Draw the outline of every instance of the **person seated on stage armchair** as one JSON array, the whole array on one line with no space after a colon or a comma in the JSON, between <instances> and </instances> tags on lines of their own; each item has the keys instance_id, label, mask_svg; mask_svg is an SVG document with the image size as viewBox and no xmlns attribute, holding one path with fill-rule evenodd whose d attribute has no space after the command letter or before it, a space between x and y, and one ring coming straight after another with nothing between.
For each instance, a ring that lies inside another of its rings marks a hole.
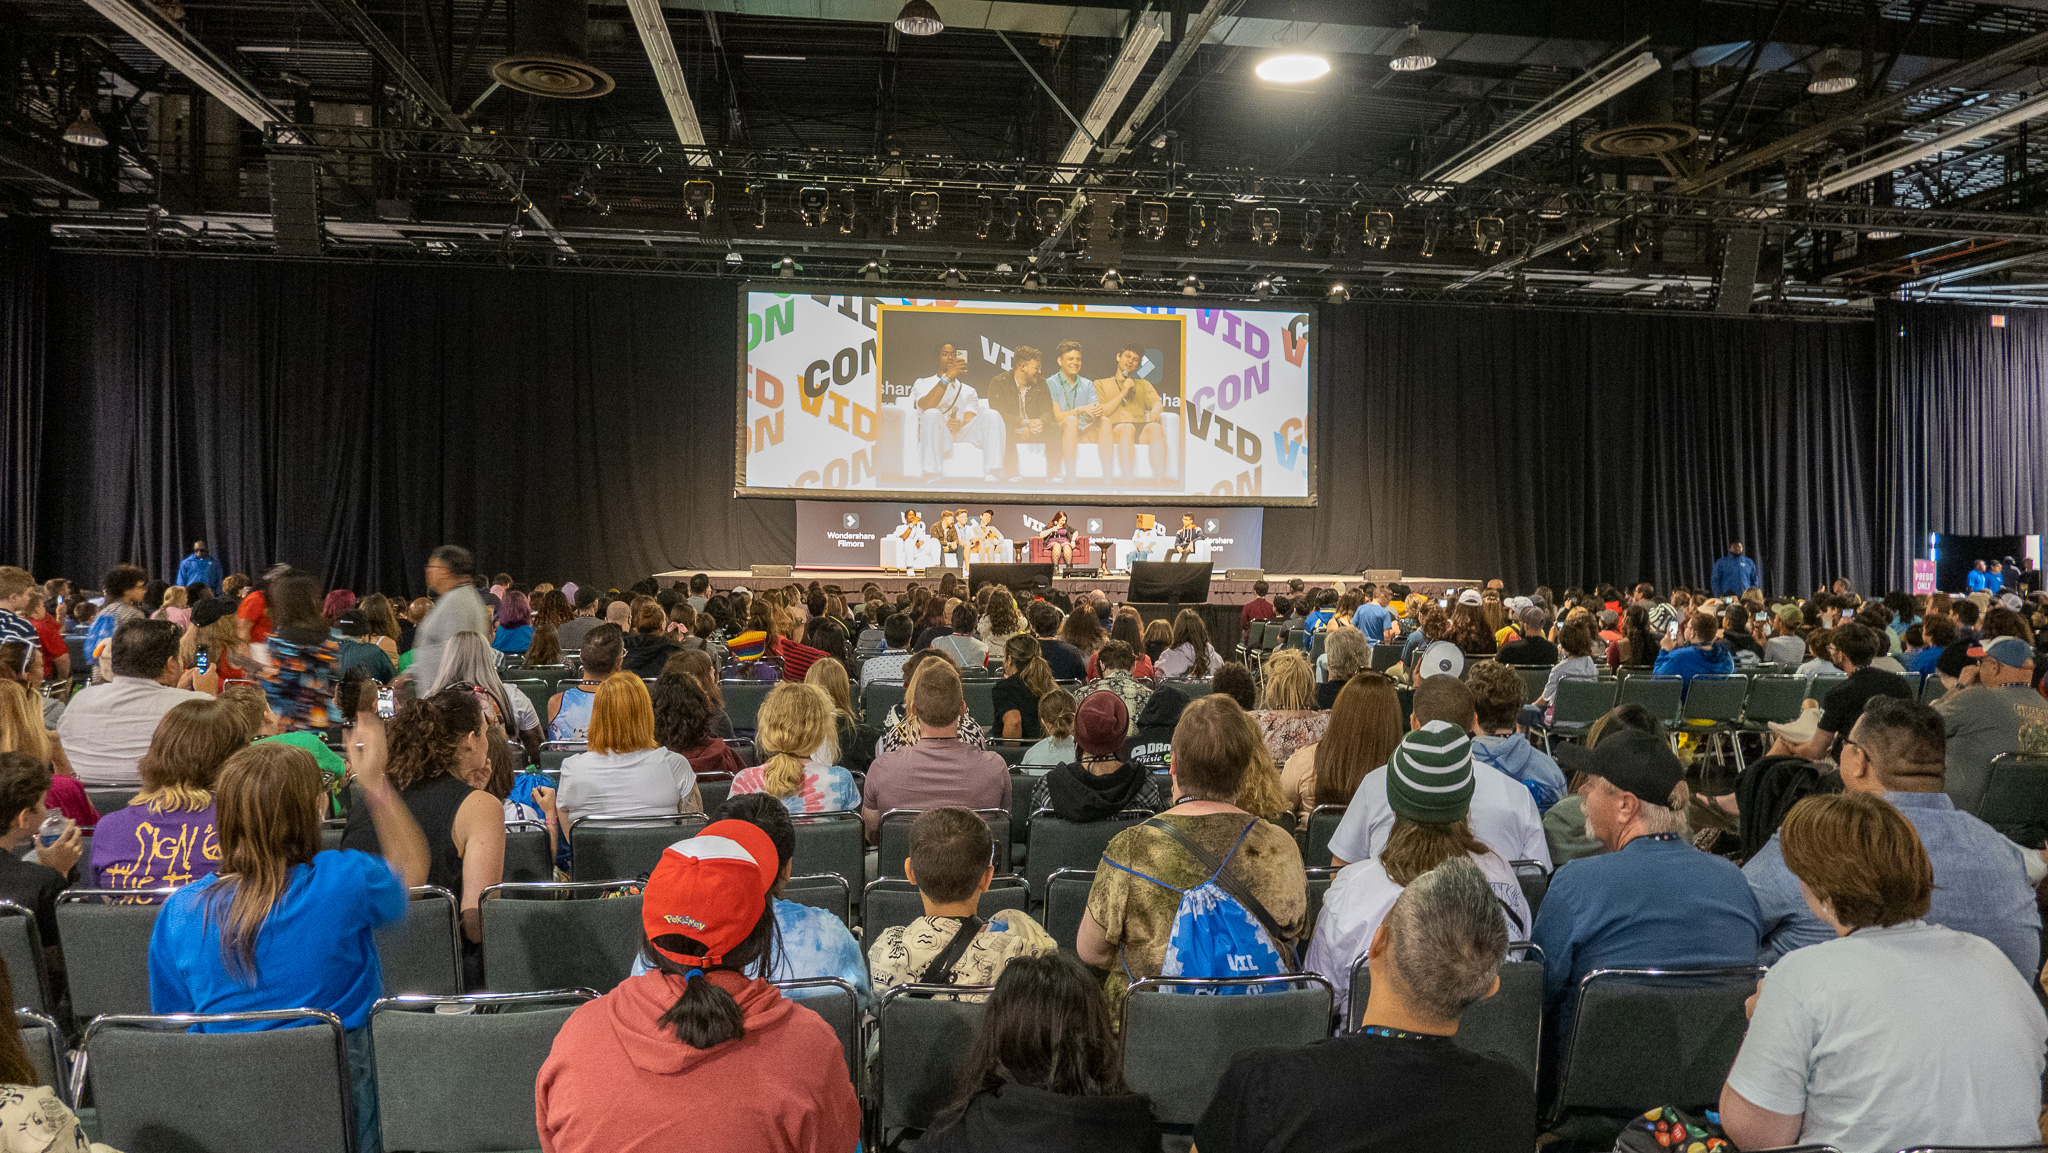
<instances>
[{"instance_id":1,"label":"person seated on stage armchair","mask_svg":"<svg viewBox=\"0 0 2048 1153\"><path fill-rule=\"evenodd\" d=\"M1055 512L1054 516L1045 529L1039 536L1045 542L1051 562L1059 569L1070 568L1073 563L1073 544L1075 532L1068 522L1067 514L1061 510Z\"/></svg>"},{"instance_id":2,"label":"person seated on stage armchair","mask_svg":"<svg viewBox=\"0 0 2048 1153\"><path fill-rule=\"evenodd\" d=\"M965 535L969 542L968 556L971 563L1004 563L1007 559L1007 543L1001 532L993 523L994 513L992 509L986 509L969 525Z\"/></svg>"},{"instance_id":3,"label":"person seated on stage armchair","mask_svg":"<svg viewBox=\"0 0 2048 1153\"><path fill-rule=\"evenodd\" d=\"M1181 527L1174 537L1174 545L1167 551L1166 561L1187 561L1194 551L1197 543L1206 539L1206 534L1197 525L1193 514L1183 513Z\"/></svg>"},{"instance_id":4,"label":"person seated on stage armchair","mask_svg":"<svg viewBox=\"0 0 2048 1153\"><path fill-rule=\"evenodd\" d=\"M1001 418L981 414L979 392L958 379L968 362L951 342L938 346L939 373L916 380L911 389L920 424L919 441L923 473L935 477L942 474L945 455L958 443L977 445L982 451L986 480L998 481L1004 457L1006 433Z\"/></svg>"},{"instance_id":5,"label":"person seated on stage armchair","mask_svg":"<svg viewBox=\"0 0 2048 1153\"><path fill-rule=\"evenodd\" d=\"M945 558L952 558L957 565L962 556L963 550L963 542L955 523L955 513L949 510L943 513L938 530L934 535L940 546L942 559L941 563L945 565Z\"/></svg>"},{"instance_id":6,"label":"person seated on stage armchair","mask_svg":"<svg viewBox=\"0 0 2048 1153\"><path fill-rule=\"evenodd\" d=\"M1062 452L1059 466L1052 480L1065 481L1077 480L1076 451L1082 440L1099 445L1104 479L1108 479L1110 469L1109 406L1099 403L1095 382L1079 375L1083 360L1082 345L1070 340L1056 345L1055 360L1061 370L1045 379L1055 418L1060 428Z\"/></svg>"},{"instance_id":7,"label":"person seated on stage armchair","mask_svg":"<svg viewBox=\"0 0 2048 1153\"><path fill-rule=\"evenodd\" d=\"M1042 352L1030 346L1019 346L1012 354L1012 368L997 375L988 384L986 395L991 411L1007 425L1007 446L1001 468L1006 479L1017 479L1021 474L1017 452L1020 444L1044 445L1048 476L1052 475L1063 458L1063 425L1054 410L1052 394L1041 378Z\"/></svg>"},{"instance_id":8,"label":"person seated on stage armchair","mask_svg":"<svg viewBox=\"0 0 2048 1153\"><path fill-rule=\"evenodd\" d=\"M1135 478L1135 446L1141 443L1147 446L1154 481L1164 479L1165 454L1164 431L1161 421L1164 406L1157 390L1150 381L1137 374L1144 356L1144 348L1132 342L1118 351L1117 372L1111 377L1094 381L1099 405L1108 417L1121 479L1129 480Z\"/></svg>"},{"instance_id":9,"label":"person seated on stage armchair","mask_svg":"<svg viewBox=\"0 0 2048 1153\"><path fill-rule=\"evenodd\" d=\"M1158 560L1170 538L1159 528L1153 513L1136 514L1128 562Z\"/></svg>"}]
</instances>

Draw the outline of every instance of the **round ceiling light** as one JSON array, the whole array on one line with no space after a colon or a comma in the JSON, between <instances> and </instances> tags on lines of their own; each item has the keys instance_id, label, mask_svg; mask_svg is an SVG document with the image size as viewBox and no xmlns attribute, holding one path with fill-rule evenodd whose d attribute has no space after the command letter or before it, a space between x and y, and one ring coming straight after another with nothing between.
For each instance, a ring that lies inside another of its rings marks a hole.
<instances>
[{"instance_id":1,"label":"round ceiling light","mask_svg":"<svg viewBox=\"0 0 2048 1153\"><path fill-rule=\"evenodd\" d=\"M1419 36L1419 25L1411 24L1403 41L1389 64L1391 70L1401 72L1416 72L1434 67L1439 59L1427 49Z\"/></svg>"},{"instance_id":2,"label":"round ceiling light","mask_svg":"<svg viewBox=\"0 0 2048 1153\"><path fill-rule=\"evenodd\" d=\"M1331 72L1331 65L1325 56L1314 54L1280 54L1263 59L1255 68L1255 74L1262 80L1277 83L1303 83L1321 78Z\"/></svg>"},{"instance_id":3,"label":"round ceiling light","mask_svg":"<svg viewBox=\"0 0 2048 1153\"><path fill-rule=\"evenodd\" d=\"M1807 85L1807 92L1818 95L1830 95L1849 91L1857 86L1858 78L1831 49L1815 69Z\"/></svg>"},{"instance_id":4,"label":"round ceiling light","mask_svg":"<svg viewBox=\"0 0 2048 1153\"><path fill-rule=\"evenodd\" d=\"M937 11L928 0L908 0L892 24L899 32L910 35L925 36L935 35L943 31L945 26Z\"/></svg>"}]
</instances>

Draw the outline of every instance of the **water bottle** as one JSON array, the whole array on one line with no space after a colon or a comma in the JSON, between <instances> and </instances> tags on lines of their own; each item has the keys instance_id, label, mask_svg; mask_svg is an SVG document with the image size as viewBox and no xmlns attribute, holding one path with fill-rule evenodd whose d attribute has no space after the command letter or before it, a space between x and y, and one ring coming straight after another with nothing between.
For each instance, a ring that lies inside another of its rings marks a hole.
<instances>
[{"instance_id":1,"label":"water bottle","mask_svg":"<svg viewBox=\"0 0 2048 1153\"><path fill-rule=\"evenodd\" d=\"M65 834L68 822L61 812L52 810L46 817L39 828L38 843L41 847L51 847Z\"/></svg>"}]
</instances>

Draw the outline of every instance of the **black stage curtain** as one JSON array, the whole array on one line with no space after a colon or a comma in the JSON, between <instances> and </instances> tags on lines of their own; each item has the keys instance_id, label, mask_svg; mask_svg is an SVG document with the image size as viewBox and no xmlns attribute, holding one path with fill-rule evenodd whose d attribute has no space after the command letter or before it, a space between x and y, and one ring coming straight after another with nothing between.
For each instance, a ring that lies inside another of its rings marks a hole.
<instances>
[{"instance_id":1,"label":"black stage curtain","mask_svg":"<svg viewBox=\"0 0 2048 1153\"><path fill-rule=\"evenodd\" d=\"M732 285L684 279L333 264L61 255L51 261L49 349L52 404L48 413L37 571L92 579L119 559L168 575L193 538L207 538L230 571L256 572L278 560L306 566L339 586L419 593L425 553L444 540L471 546L485 571L508 570L523 582L572 580L620 585L683 563L715 568L793 555L794 516L790 503L732 498L737 299Z\"/></svg>"},{"instance_id":2,"label":"black stage curtain","mask_svg":"<svg viewBox=\"0 0 2048 1153\"><path fill-rule=\"evenodd\" d=\"M1879 483L1884 572L1895 588L1910 588L1911 559L1926 556L1930 532L2007 537L2048 532L2048 311L2005 309L2005 327L1991 327L1995 309L1966 306L1881 302L1878 311L1879 444L1888 466Z\"/></svg>"},{"instance_id":3,"label":"black stage curtain","mask_svg":"<svg viewBox=\"0 0 2048 1153\"><path fill-rule=\"evenodd\" d=\"M27 217L0 218L0 551L0 563L24 564L36 555L36 516L45 395L45 348L49 251L47 222Z\"/></svg>"},{"instance_id":4,"label":"black stage curtain","mask_svg":"<svg viewBox=\"0 0 2048 1153\"><path fill-rule=\"evenodd\" d=\"M1745 541L1770 591L1807 590L1839 574L1869 588L1874 471L1870 323L1371 303L1325 309L1317 402L1320 508L1272 510L1265 526L1265 566L1272 571L1346 571L1395 567L1420 576L1504 579L1510 588L1646 579L1660 586L1707 583L1710 566L1731 539Z\"/></svg>"}]
</instances>

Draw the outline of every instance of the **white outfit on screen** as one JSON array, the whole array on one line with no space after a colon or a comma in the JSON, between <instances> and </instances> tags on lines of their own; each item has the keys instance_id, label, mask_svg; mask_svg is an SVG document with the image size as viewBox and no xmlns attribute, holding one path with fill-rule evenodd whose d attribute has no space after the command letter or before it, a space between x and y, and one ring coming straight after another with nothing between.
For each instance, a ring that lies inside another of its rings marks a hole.
<instances>
[{"instance_id":1,"label":"white outfit on screen","mask_svg":"<svg viewBox=\"0 0 2048 1153\"><path fill-rule=\"evenodd\" d=\"M937 407L919 410L921 463L924 472L933 475L941 474L945 455L956 443L976 445L983 451L984 472L995 474L1002 466L1006 449L1006 430L1000 417L981 411L979 394L973 387L957 380L948 381L935 375L914 381L912 388L913 404L921 403L934 387L945 388ZM956 433L949 427L948 420L966 420L966 424Z\"/></svg>"}]
</instances>

